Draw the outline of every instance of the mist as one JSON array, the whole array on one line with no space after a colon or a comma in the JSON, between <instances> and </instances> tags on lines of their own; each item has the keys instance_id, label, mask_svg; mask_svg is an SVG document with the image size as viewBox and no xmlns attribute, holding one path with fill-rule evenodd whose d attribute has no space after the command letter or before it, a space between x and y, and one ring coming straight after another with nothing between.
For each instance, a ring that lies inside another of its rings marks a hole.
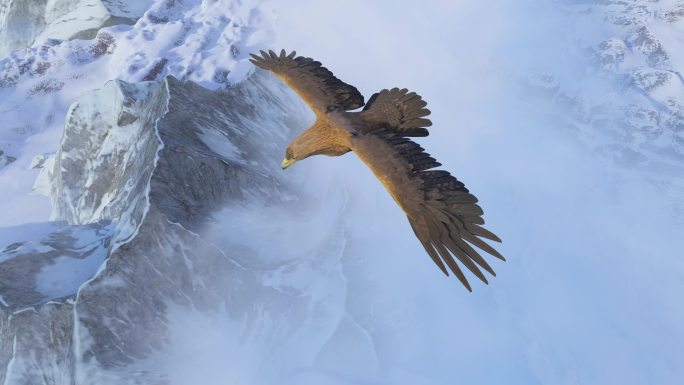
<instances>
[{"instance_id":1,"label":"mist","mask_svg":"<svg viewBox=\"0 0 684 385\"><path fill-rule=\"evenodd\" d=\"M349 194L343 217L350 245L342 262L348 282L347 311L372 337L378 361L374 380L383 383L473 383L636 384L676 382L682 373L684 308L677 298L684 288L684 269L678 237L684 229L680 215L672 208L681 197L675 189L664 191L651 177L665 170L644 171L619 165L591 139L610 127L593 127L594 133L570 124L574 106L553 103L530 86L529 78L550 73L562 88L580 92L586 102L623 98L626 105L634 96L618 93L607 78L593 68L582 46L611 36L611 26L572 16L574 9L562 2L518 1L473 2L327 2L301 1L275 6L277 15L275 48L294 49L321 62L341 79L356 86L367 97L383 88L405 87L423 96L432 112L431 136L418 141L481 200L487 227L504 239L499 249L509 261L492 263L497 275L487 287L469 275L475 293L469 294L453 279L444 278L423 251L401 211L365 166L351 154L340 158L313 158L296 165L310 173L306 183L338 186Z\"/></svg>"}]
</instances>

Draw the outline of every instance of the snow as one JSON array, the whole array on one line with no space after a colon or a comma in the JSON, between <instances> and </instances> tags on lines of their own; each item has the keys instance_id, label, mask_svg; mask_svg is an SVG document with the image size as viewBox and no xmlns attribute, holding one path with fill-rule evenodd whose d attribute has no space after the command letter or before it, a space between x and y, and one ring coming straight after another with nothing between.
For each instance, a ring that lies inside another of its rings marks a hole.
<instances>
[{"instance_id":1,"label":"snow","mask_svg":"<svg viewBox=\"0 0 684 385\"><path fill-rule=\"evenodd\" d=\"M4 57L12 51L25 48L36 44L40 45L45 39L54 38L67 40L79 37L92 37L94 31L107 24L131 23L142 14L151 4L150 0L13 0L4 2L0 8L0 18L3 22L0 26L0 56Z\"/></svg>"},{"instance_id":2,"label":"snow","mask_svg":"<svg viewBox=\"0 0 684 385\"><path fill-rule=\"evenodd\" d=\"M112 16L133 18L141 15L150 7L154 0L101 0L104 5L112 15Z\"/></svg>"},{"instance_id":3,"label":"snow","mask_svg":"<svg viewBox=\"0 0 684 385\"><path fill-rule=\"evenodd\" d=\"M79 287L96 273L104 261L108 250L107 245L104 241L112 237L113 226L109 225L101 229L80 228L71 234L77 241L73 246L73 251L86 256L79 258L64 255L54 259L53 264L43 267L36 277L37 290L47 298L58 299L73 295L78 291Z\"/></svg>"},{"instance_id":4,"label":"snow","mask_svg":"<svg viewBox=\"0 0 684 385\"><path fill-rule=\"evenodd\" d=\"M56 151L70 105L81 95L104 86L109 79L117 79L129 82L160 79L168 75L181 79L194 81L206 87L214 89L235 83L244 77L252 67L246 55L262 45L271 37L262 33L268 24L269 15L257 9L257 0L237 3L221 1L201 1L179 2L167 8L167 1L157 0L151 3L148 11L133 25L119 25L101 29L94 40L57 41L48 39L28 49L16 51L0 62L0 137L0 149L18 159L0 169L0 211L7 213L0 218L0 226L10 226L24 223L43 222L49 218L50 208L46 199L38 195L30 195L38 171L31 169L31 161L37 155Z\"/></svg>"},{"instance_id":5,"label":"snow","mask_svg":"<svg viewBox=\"0 0 684 385\"><path fill-rule=\"evenodd\" d=\"M35 38L34 43L40 44L48 38L64 40L68 40L84 31L95 30L101 27L110 18L110 14L105 6L99 0L83 1L79 4L74 4L73 10L58 17L51 21L42 32ZM47 14L48 18L53 15Z\"/></svg>"},{"instance_id":6,"label":"snow","mask_svg":"<svg viewBox=\"0 0 684 385\"><path fill-rule=\"evenodd\" d=\"M72 226L62 222L45 222L2 228L0 234L0 266L7 274L14 277L11 281L3 283L4 294L1 302L6 307L10 307L20 310L38 304L73 296L81 285L96 273L104 261L107 254L115 226L111 223L105 223L82 226Z\"/></svg>"},{"instance_id":7,"label":"snow","mask_svg":"<svg viewBox=\"0 0 684 385\"><path fill-rule=\"evenodd\" d=\"M20 225L12 227L2 227L0 233L0 251L10 245L15 244L29 240L39 240L45 237L49 234L64 227L65 223L55 222L45 222L41 223L36 223Z\"/></svg>"}]
</instances>

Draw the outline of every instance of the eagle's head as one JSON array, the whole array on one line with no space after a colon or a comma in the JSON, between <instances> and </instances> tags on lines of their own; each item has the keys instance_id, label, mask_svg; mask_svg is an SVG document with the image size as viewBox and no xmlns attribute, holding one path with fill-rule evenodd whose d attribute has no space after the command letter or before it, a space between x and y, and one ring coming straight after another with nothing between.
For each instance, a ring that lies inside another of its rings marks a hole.
<instances>
[{"instance_id":1,"label":"eagle's head","mask_svg":"<svg viewBox=\"0 0 684 385\"><path fill-rule=\"evenodd\" d=\"M291 146L288 146L286 150L285 157L282 162L281 166L283 170L289 167L297 161L297 159L294 154L294 152Z\"/></svg>"},{"instance_id":2,"label":"eagle's head","mask_svg":"<svg viewBox=\"0 0 684 385\"><path fill-rule=\"evenodd\" d=\"M330 127L315 124L303 132L289 144L286 150L285 157L281 164L283 170L289 167L294 163L315 155L340 156L352 150L343 144L343 140L334 136L335 131L331 131Z\"/></svg>"}]
</instances>

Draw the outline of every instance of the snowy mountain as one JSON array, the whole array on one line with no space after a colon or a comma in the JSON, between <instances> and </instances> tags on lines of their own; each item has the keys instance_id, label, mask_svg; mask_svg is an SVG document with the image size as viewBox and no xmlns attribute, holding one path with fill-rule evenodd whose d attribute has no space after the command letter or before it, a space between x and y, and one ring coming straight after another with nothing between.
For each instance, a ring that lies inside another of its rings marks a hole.
<instances>
[{"instance_id":1,"label":"snowy mountain","mask_svg":"<svg viewBox=\"0 0 684 385\"><path fill-rule=\"evenodd\" d=\"M669 191L676 191L673 200L678 200L684 188L684 79L681 72L684 67L684 57L681 53L681 33L684 20L684 1L578 1L564 6L563 11L572 19L572 48L585 58L586 66L580 74L569 71L543 71L531 74L527 80L527 86L537 97L534 103L545 100L545 108L556 109L559 120L563 121L569 130L574 130L585 143L625 168L642 172L655 182L669 186Z\"/></svg>"},{"instance_id":2,"label":"snowy mountain","mask_svg":"<svg viewBox=\"0 0 684 385\"><path fill-rule=\"evenodd\" d=\"M56 382L101 383L113 375L106 370L134 363L147 357L167 339L168 311L226 312L236 318L264 324L255 339L276 339L283 348L299 333L306 333L311 344L321 344L325 329L340 315L330 311L325 291L339 291L336 240L322 241L330 246L324 254L287 261L287 271L263 271L253 258L246 267L233 257L237 246L225 245L220 249L196 233L210 231L222 217L215 213L227 202L246 202L295 207L298 193L273 174L279 161L271 155L276 145L284 143L286 130L280 136L261 127L266 122L290 131L305 123L291 117L306 116L289 91L261 75L254 75L231 89L213 91L169 77L165 80L136 83L109 81L102 89L85 95L71 107L58 152L46 162L40 183L53 201L53 218L67 222L32 242L18 242L3 250L1 262L5 277L16 277L3 290L3 337L5 378L8 383L33 383L47 377ZM134 371L119 376L115 383L165 383L169 380L154 374ZM298 285L310 285L323 280L328 284L319 298L297 295ZM240 254L260 255L260 250L241 249ZM303 313L310 317L312 324L300 322ZM301 269L311 272L305 277L298 276ZM243 336L238 324L231 331ZM265 232L259 226L251 230Z\"/></svg>"},{"instance_id":3,"label":"snowy mountain","mask_svg":"<svg viewBox=\"0 0 684 385\"><path fill-rule=\"evenodd\" d=\"M154 2L142 19L132 26L119 25L101 29L93 39L64 41L50 39L31 48L16 51L0 62L0 92L3 130L0 134L0 149L4 152L3 159L17 159L17 163L4 173L14 181L0 191L0 198L11 207L23 206L28 208L16 213L10 212L0 220L2 226L47 220L50 208L43 199L28 196L26 192L34 182L37 172L24 172L34 159L56 151L70 105L84 93L103 87L106 80L116 79L132 82L159 80L170 74L183 81L193 81L212 90L243 78L252 66L244 58L254 45L259 46L268 33L259 27L264 21L264 16L250 5L239 6L224 2L196 3L192 6L181 3L169 7L165 1Z\"/></svg>"},{"instance_id":4,"label":"snowy mountain","mask_svg":"<svg viewBox=\"0 0 684 385\"><path fill-rule=\"evenodd\" d=\"M38 196L27 196L35 179L34 191L50 198L52 213L17 208L11 198L3 203L3 211L16 213L4 218L0 259L2 281L0 303L0 356L3 384L60 383L170 383L168 373L134 369L167 341L171 330L169 312L224 312L231 317L226 325L237 337L260 339L285 349L303 334L313 347L321 346L341 315L328 301L343 285L337 262L341 240L328 234L335 231L334 214L327 230L319 227L321 252L258 259L264 251L224 242L220 248L198 234L218 233L226 203L277 206L285 213L300 208L301 193L274 173L287 138L307 122L308 113L291 91L270 77L255 72L243 80L248 68L241 51L254 32L248 18L259 18L255 10L247 8L248 19L240 19L240 8L232 4L213 3L168 7L161 1L134 24L101 29L93 40L51 41L46 45L15 52L3 62L3 127L17 127L3 132L3 147L17 155L1 175L6 196L21 196L22 203L41 201ZM242 371L233 378L271 378L269 374L235 366ZM243 223L242 228L270 236L264 225ZM182 51L199 48L201 59ZM133 364L130 371L118 372L116 368ZM138 39L153 40L157 45L141 44ZM216 25L207 22L208 14L215 15ZM260 323L259 333L248 331ZM96 79L117 78L102 84ZM289 361L307 360L306 355ZM193 23L193 12L201 23Z\"/></svg>"},{"instance_id":5,"label":"snowy mountain","mask_svg":"<svg viewBox=\"0 0 684 385\"><path fill-rule=\"evenodd\" d=\"M628 384L670 383L681 377L684 268L675 241L683 229L684 57L681 53L684 7L683 1L540 1L450 2L287 2L216 0L0 0L0 309L0 384L451 384L455 383ZM469 294L434 269L401 213L364 166L350 155L335 159L311 159L283 172L279 167L286 144L313 121L312 113L286 85L248 63L248 53L279 44L320 60L344 80L359 87L367 97L380 87L405 86L420 92L429 103L435 124L425 146L481 199L488 225L504 239L502 251L510 261L494 266L499 276ZM349 31L347 20L353 19L359 28Z\"/></svg>"}]
</instances>

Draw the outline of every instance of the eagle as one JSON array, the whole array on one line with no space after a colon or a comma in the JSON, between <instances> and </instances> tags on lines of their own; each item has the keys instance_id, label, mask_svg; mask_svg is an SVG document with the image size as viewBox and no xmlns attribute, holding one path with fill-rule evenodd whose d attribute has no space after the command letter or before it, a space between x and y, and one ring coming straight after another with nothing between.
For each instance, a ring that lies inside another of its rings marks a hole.
<instances>
[{"instance_id":1,"label":"eagle","mask_svg":"<svg viewBox=\"0 0 684 385\"><path fill-rule=\"evenodd\" d=\"M315 113L316 121L287 147L281 167L285 169L302 160L314 155L340 156L352 151L367 165L407 216L414 233L432 260L446 276L450 269L468 291L472 289L459 263L484 282L488 283L482 269L495 276L495 272L475 247L505 261L504 257L482 239L501 242L500 238L484 228L483 212L476 197L458 180L447 171L433 169L441 165L410 137L426 137L431 121L426 118L430 113L422 97L404 88L384 89L372 95L366 104L362 94L354 87L341 81L318 61L281 50L279 55L273 51L266 52L262 50L259 55L251 54L251 62L258 67L270 71L296 92Z\"/></svg>"}]
</instances>

